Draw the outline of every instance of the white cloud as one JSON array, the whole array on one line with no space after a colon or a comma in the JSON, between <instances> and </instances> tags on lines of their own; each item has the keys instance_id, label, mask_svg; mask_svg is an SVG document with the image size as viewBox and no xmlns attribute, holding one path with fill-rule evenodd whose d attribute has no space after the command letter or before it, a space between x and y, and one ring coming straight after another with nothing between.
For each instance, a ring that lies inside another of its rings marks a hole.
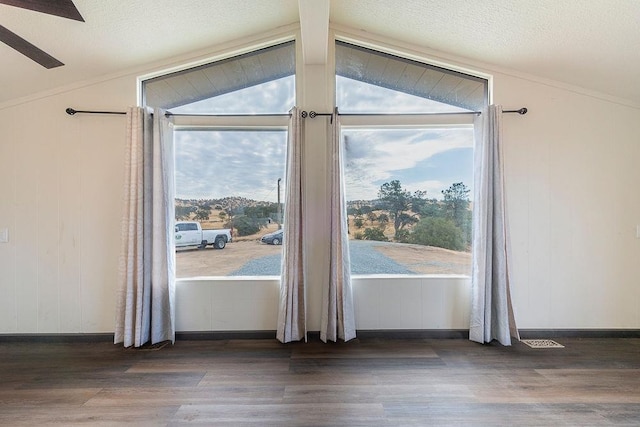
<instances>
[{"instance_id":1,"label":"white cloud","mask_svg":"<svg viewBox=\"0 0 640 427\"><path fill-rule=\"evenodd\" d=\"M284 177L286 145L286 132L268 131L180 131L176 132L176 196L180 198L220 198L230 196L237 196L258 200L277 201L277 180ZM173 109L173 113L194 114L247 114L284 113L290 110L294 104L295 90L295 78L290 76Z\"/></svg>"},{"instance_id":2,"label":"white cloud","mask_svg":"<svg viewBox=\"0 0 640 427\"><path fill-rule=\"evenodd\" d=\"M414 182L407 184L404 188L412 193L418 190L427 191L427 198L443 199L442 190L445 190L450 187L452 183L447 183L437 180L424 180L426 181Z\"/></svg>"},{"instance_id":3,"label":"white cloud","mask_svg":"<svg viewBox=\"0 0 640 427\"><path fill-rule=\"evenodd\" d=\"M414 190L428 190L428 197L437 197L441 195L440 190L447 188L451 183L446 184L430 170L424 166L427 161L442 153L463 148L469 149L473 147L472 133L470 129L452 129L400 130L385 131L381 130L357 130L344 132L347 137L345 152L347 198L352 199L371 199L376 197L381 183L398 178L406 189ZM473 173L469 169L469 176Z\"/></svg>"},{"instance_id":4,"label":"white cloud","mask_svg":"<svg viewBox=\"0 0 640 427\"><path fill-rule=\"evenodd\" d=\"M237 196L260 200L276 201L277 197L277 178L283 178L286 146L286 132L281 131L257 132L237 131L176 131L176 195L180 198L220 198L228 196Z\"/></svg>"},{"instance_id":5,"label":"white cloud","mask_svg":"<svg viewBox=\"0 0 640 427\"><path fill-rule=\"evenodd\" d=\"M337 104L341 112L360 113L412 113L455 112L464 112L469 110L432 100L377 86L340 76L336 76L336 86Z\"/></svg>"},{"instance_id":6,"label":"white cloud","mask_svg":"<svg viewBox=\"0 0 640 427\"><path fill-rule=\"evenodd\" d=\"M172 109L172 113L189 114L263 114L286 113L295 105L295 82L294 75L282 78L246 88Z\"/></svg>"},{"instance_id":7,"label":"white cloud","mask_svg":"<svg viewBox=\"0 0 640 427\"><path fill-rule=\"evenodd\" d=\"M472 167L461 176L448 171L462 169L454 157L446 154L467 151L473 147L473 137L471 128L429 128L425 129L365 130L345 130L347 138L345 160L347 196L351 200L376 198L380 185L393 179L399 179L406 190L427 190L427 197L441 197L441 191L457 181L471 182ZM277 180L284 177L286 142L286 132L184 131L176 131L176 191L179 198L219 198L229 196L239 196L259 200L275 201L277 197ZM174 113L247 114L286 112L294 105L294 78L292 76L174 109ZM457 107L338 77L338 104L342 112L423 112L460 111Z\"/></svg>"}]
</instances>

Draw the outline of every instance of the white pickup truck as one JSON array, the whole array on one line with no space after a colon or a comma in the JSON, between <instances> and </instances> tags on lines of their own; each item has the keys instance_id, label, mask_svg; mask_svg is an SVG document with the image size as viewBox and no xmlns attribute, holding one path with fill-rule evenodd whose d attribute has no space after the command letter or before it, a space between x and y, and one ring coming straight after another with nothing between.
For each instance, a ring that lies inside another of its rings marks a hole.
<instances>
[{"instance_id":1,"label":"white pickup truck","mask_svg":"<svg viewBox=\"0 0 640 427\"><path fill-rule=\"evenodd\" d=\"M224 249L227 243L232 241L232 234L230 229L207 230L203 230L200 223L195 221L180 221L175 223L175 244L176 248L180 247L197 246L204 249L207 245L211 245L217 249Z\"/></svg>"}]
</instances>

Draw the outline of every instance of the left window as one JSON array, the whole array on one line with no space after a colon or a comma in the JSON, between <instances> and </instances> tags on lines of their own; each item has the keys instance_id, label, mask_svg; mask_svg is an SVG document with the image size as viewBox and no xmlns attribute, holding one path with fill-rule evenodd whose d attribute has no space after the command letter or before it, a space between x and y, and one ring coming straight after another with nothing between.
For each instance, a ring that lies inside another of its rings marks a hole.
<instances>
[{"instance_id":1,"label":"left window","mask_svg":"<svg viewBox=\"0 0 640 427\"><path fill-rule=\"evenodd\" d=\"M167 109L174 115L175 171L175 187L176 278L223 276L274 276L280 274L282 239L281 232L284 195L286 147L287 143L286 116L295 103L295 42L288 42L147 80L142 84L144 105Z\"/></svg>"}]
</instances>

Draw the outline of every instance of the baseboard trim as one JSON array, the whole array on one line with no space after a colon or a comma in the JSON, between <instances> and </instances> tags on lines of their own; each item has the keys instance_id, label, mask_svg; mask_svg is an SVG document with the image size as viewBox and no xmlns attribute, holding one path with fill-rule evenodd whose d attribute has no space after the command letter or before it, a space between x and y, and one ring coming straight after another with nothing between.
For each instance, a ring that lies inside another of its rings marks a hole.
<instances>
[{"instance_id":1,"label":"baseboard trim","mask_svg":"<svg viewBox=\"0 0 640 427\"><path fill-rule=\"evenodd\" d=\"M357 338L368 339L376 338L417 339L468 339L468 330L395 330L358 330L356 334ZM272 331L202 331L180 332L176 332L176 341L181 340L215 340L238 339L276 339L276 330ZM310 341L320 341L320 331L307 331L307 339Z\"/></svg>"},{"instance_id":2,"label":"baseboard trim","mask_svg":"<svg viewBox=\"0 0 640 427\"><path fill-rule=\"evenodd\" d=\"M368 339L376 338L387 339L469 339L469 330L443 329L436 329L416 330L412 329L406 330L397 330L358 330L356 334L357 338Z\"/></svg>"},{"instance_id":3,"label":"baseboard trim","mask_svg":"<svg viewBox=\"0 0 640 427\"><path fill-rule=\"evenodd\" d=\"M76 334L0 334L0 343L5 342L44 343L83 343L114 342L114 333L78 333Z\"/></svg>"},{"instance_id":4,"label":"baseboard trim","mask_svg":"<svg viewBox=\"0 0 640 427\"><path fill-rule=\"evenodd\" d=\"M525 339L566 338L640 338L640 329L520 329L520 338Z\"/></svg>"},{"instance_id":5,"label":"baseboard trim","mask_svg":"<svg viewBox=\"0 0 640 427\"><path fill-rule=\"evenodd\" d=\"M222 340L239 339L237 340L246 339L276 339L276 330L267 331L186 331L176 332L176 341L185 340Z\"/></svg>"},{"instance_id":6,"label":"baseboard trim","mask_svg":"<svg viewBox=\"0 0 640 427\"><path fill-rule=\"evenodd\" d=\"M521 339L585 338L640 338L640 329L519 329ZM358 330L356 336L361 339L469 339L469 330L450 329L407 330ZM85 343L114 342L114 333L77 333L75 334L0 334L0 343L7 342L42 343ZM186 340L276 339L276 330L266 330L264 331L186 331L176 332L176 341ZM320 331L308 331L307 336L309 341L320 341Z\"/></svg>"}]
</instances>

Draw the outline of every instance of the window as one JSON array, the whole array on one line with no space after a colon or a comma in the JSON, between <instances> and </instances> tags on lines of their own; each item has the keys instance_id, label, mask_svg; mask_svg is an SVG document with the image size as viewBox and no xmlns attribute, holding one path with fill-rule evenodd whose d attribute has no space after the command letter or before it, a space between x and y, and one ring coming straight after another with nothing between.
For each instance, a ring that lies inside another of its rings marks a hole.
<instances>
[{"instance_id":1,"label":"window","mask_svg":"<svg viewBox=\"0 0 640 427\"><path fill-rule=\"evenodd\" d=\"M469 114L455 120L446 115L420 116L425 113L471 113L487 103L487 81L480 78L382 53L341 42L336 43L336 99L341 114L362 114L342 119L345 154L345 177L352 269L352 274L470 274L471 217L473 182L473 115ZM375 113L385 114L383 119Z\"/></svg>"},{"instance_id":2,"label":"window","mask_svg":"<svg viewBox=\"0 0 640 427\"><path fill-rule=\"evenodd\" d=\"M175 116L175 166L176 192L175 209L178 226L197 227L196 221L201 224L203 238L191 246L182 245L176 249L176 278L210 276L271 276L280 274L281 239L261 239L279 230L282 220L285 172L287 112L293 107L295 98L295 51L293 41L246 54L149 80L143 83L144 98L147 105L169 109L174 114L188 117ZM213 245L215 237L231 229L232 239L223 249L203 245L203 240ZM202 117L208 114L222 117Z\"/></svg>"}]
</instances>

